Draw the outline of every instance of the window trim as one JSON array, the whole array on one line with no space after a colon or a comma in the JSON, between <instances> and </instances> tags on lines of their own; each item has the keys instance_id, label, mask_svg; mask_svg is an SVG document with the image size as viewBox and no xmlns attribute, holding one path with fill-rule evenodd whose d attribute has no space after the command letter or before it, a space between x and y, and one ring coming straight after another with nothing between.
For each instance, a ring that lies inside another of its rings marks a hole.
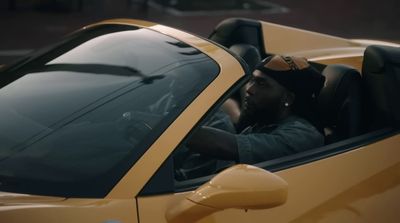
<instances>
[{"instance_id":1,"label":"window trim","mask_svg":"<svg viewBox=\"0 0 400 223\"><path fill-rule=\"evenodd\" d=\"M255 166L263 168L268 170L272 172L275 172L306 164L327 158L360 148L390 137L400 133L400 131L392 128L384 128L347 139L330 144L317 148L299 153L289 156L276 159L255 164Z\"/></svg>"},{"instance_id":2,"label":"window trim","mask_svg":"<svg viewBox=\"0 0 400 223\"><path fill-rule=\"evenodd\" d=\"M175 179L172 173L172 179L167 178L166 176L170 176L170 174L160 174L169 172L173 173L173 158L174 152L178 149L184 144L186 144L188 140L194 133L199 128L214 114L218 111L219 107L235 92L245 85L251 77L247 68L245 70L247 73L242 77L228 90L224 94L203 116L194 126L190 131L176 147L172 153L168 157L160 166L155 173L145 185L139 193L138 196L156 195L175 192ZM157 182L170 182L169 189L166 189L166 186L158 184ZM194 179L195 180L204 178L209 180L213 175L203 177ZM172 172L171 170L166 171L165 168L172 168Z\"/></svg>"},{"instance_id":3,"label":"window trim","mask_svg":"<svg viewBox=\"0 0 400 223\"><path fill-rule=\"evenodd\" d=\"M292 168L331 157L357 149L388 138L400 134L400 129L389 128L384 128L358 136L310 150L288 156L283 157L255 164L253 165L265 169L271 172L276 172ZM188 192L194 190L218 174L218 173L181 182L175 181L173 174L169 174L167 179L165 173L169 172L173 173L173 168L172 161L172 156L170 155L167 160L163 163L151 179L142 190L138 196L158 195L170 193ZM174 182L174 184L169 186L169 190L164 187L161 191L159 185L155 182ZM192 133L202 124L202 119L181 143L185 143ZM204 120L209 116L206 114ZM216 109L214 108L209 111L213 111ZM219 102L215 107L218 107Z\"/></svg>"},{"instance_id":4,"label":"window trim","mask_svg":"<svg viewBox=\"0 0 400 223\"><path fill-rule=\"evenodd\" d=\"M275 172L288 169L327 158L354 150L359 148L385 139L395 135L400 134L400 129L391 128L387 127L344 140L313 149L287 156L254 164L253 165L267 170L271 172ZM170 193L186 192L194 190L214 177L218 173L210 175L180 182L175 180L173 174L172 175L172 179L167 178L167 175L171 178L171 174L164 174L169 172L173 173L173 169L168 172L165 168L173 168L173 152L169 156L150 179L143 188L138 195L139 196L158 195ZM224 48L239 60L244 68L245 67L246 74L236 83L204 114L202 118L192 129L175 149L174 151L187 142L190 137L199 127L203 125L208 118L215 113L220 106L236 91L246 84L251 77L251 74L246 66L243 66L243 61L224 47L220 46ZM165 184L162 189L156 182L175 182L166 189ZM320 66L316 69L322 69L327 65L311 62L313 66L318 65Z\"/></svg>"},{"instance_id":5,"label":"window trim","mask_svg":"<svg viewBox=\"0 0 400 223\"><path fill-rule=\"evenodd\" d=\"M210 57L207 53L201 52L202 55L207 58L207 62L211 62L215 67L215 71L209 81L202 86L201 90L195 93L191 99L185 103L186 105L182 107L182 110L172 119L164 123L161 128L156 129L154 132L154 136L149 140L145 140L137 145L137 156L130 156L124 159L129 160L129 162L125 162L117 167L111 168L108 173L104 174L103 179L109 179L102 186L92 190L90 194L86 193L86 188L82 189L81 184L70 192L61 192L54 190L50 190L38 193L37 190L41 190L46 184L41 184L35 187L32 187L21 192L22 193L27 193L43 195L67 197L82 198L99 198L107 196L118 183L126 174L130 169L143 155L150 147L164 132L175 120L181 113L185 111L188 106L212 83L216 80L221 73L221 66L214 58ZM49 52L54 49L53 53L58 55L63 50L61 49L64 45L73 44L69 42L70 40L70 36L60 43L32 54L32 56L39 61L47 61ZM104 27L126 27L127 30L122 30L125 31L138 30L139 28L127 25L111 24L112 25L107 24L105 25L97 26L90 29L96 29ZM30 56L27 56L28 60L24 60L9 69L8 72L14 72L14 69L19 69L19 67L28 66L33 61L29 60ZM175 37L151 29L143 28L148 31L164 37L185 43ZM109 96L107 96L104 102L94 104L93 107L96 108L101 104L105 103L109 103ZM115 174L115 168L122 169L124 170L117 174ZM64 183L59 183L60 187L69 187ZM5 191L19 193L19 191L2 189ZM80 35L80 33L85 31L80 31L78 32L71 35ZM81 117L81 115L72 118L71 121ZM16 75L12 78L18 79L21 75ZM25 74L26 72L23 68L21 74ZM189 46L192 48L198 50L195 46ZM89 182L87 184L93 185L93 181ZM41 181L31 181L35 183ZM14 178L18 180L24 180L22 179ZM86 109L85 111L81 113L86 113Z\"/></svg>"},{"instance_id":6,"label":"window trim","mask_svg":"<svg viewBox=\"0 0 400 223\"><path fill-rule=\"evenodd\" d=\"M400 134L400 129L385 128L348 139L314 149L299 153L263 162L255 164L253 165L265 169L271 172L276 172L288 169L328 158L337 155L351 151L359 148L385 139L395 135ZM178 183L178 187L174 188L174 193L181 192L185 192L193 190L210 180L210 179L218 174L211 175L189 180L180 182Z\"/></svg>"}]
</instances>

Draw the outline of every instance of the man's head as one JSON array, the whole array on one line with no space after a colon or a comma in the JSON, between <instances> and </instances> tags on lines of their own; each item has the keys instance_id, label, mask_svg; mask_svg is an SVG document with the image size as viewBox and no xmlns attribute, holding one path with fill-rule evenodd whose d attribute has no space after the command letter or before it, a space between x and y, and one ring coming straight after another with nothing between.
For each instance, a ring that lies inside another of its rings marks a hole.
<instances>
[{"instance_id":1,"label":"man's head","mask_svg":"<svg viewBox=\"0 0 400 223\"><path fill-rule=\"evenodd\" d=\"M243 115L250 117L257 122L262 122L267 124L279 121L289 115L293 112L300 116L299 107L310 106L314 101L324 83L324 77L309 65L306 59L302 58L294 57L270 56L264 60L257 66L252 78L246 86L246 94Z\"/></svg>"}]
</instances>

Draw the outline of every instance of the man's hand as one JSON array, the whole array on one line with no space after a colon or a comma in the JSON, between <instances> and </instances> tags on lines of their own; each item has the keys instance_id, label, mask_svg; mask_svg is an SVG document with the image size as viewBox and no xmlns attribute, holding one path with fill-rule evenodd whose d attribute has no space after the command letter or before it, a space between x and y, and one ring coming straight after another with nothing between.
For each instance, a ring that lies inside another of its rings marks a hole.
<instances>
[{"instance_id":1,"label":"man's hand","mask_svg":"<svg viewBox=\"0 0 400 223\"><path fill-rule=\"evenodd\" d=\"M230 118L233 124L234 122L235 126L238 122L240 115L241 111L240 110L239 103L232 99L227 99L223 104L221 108L223 112L224 112L229 115Z\"/></svg>"},{"instance_id":2,"label":"man's hand","mask_svg":"<svg viewBox=\"0 0 400 223\"><path fill-rule=\"evenodd\" d=\"M227 160L234 160L234 161L238 160L238 152L236 140L234 134L221 130L210 127L203 126L198 129L194 134L189 141L187 145L190 149L196 152L200 153L214 157L218 159Z\"/></svg>"}]
</instances>

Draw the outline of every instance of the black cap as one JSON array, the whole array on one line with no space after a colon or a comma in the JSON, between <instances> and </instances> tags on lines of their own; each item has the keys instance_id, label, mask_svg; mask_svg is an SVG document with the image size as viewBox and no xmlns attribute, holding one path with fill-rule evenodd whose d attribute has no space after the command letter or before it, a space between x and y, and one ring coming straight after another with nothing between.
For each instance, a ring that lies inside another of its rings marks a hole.
<instances>
[{"instance_id":1,"label":"black cap","mask_svg":"<svg viewBox=\"0 0 400 223\"><path fill-rule=\"evenodd\" d=\"M319 94L323 86L325 81L325 77L309 64L305 58L284 56L275 56L277 55L268 57L261 62L256 66L256 70L258 70L274 79L281 85L296 95L297 100L312 100L316 98Z\"/></svg>"}]
</instances>

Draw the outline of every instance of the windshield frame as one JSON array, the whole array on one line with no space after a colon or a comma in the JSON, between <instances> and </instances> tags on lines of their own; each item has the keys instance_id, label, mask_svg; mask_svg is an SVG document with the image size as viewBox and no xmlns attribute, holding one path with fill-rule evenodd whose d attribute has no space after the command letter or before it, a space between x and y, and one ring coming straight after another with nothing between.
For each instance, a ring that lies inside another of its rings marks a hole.
<instances>
[{"instance_id":1,"label":"windshield frame","mask_svg":"<svg viewBox=\"0 0 400 223\"><path fill-rule=\"evenodd\" d=\"M64 191L74 191L65 193L58 190L51 190L43 191L43 188L50 188L47 182L38 181L36 182L32 182L35 186L30 188L22 186L21 183L27 180L25 179L1 177L0 182L3 182L0 190L4 190L12 192L37 194L40 195L45 195L69 197L104 197L123 176L124 174L141 156L140 155L134 159L130 159L122 169L125 169L122 174L117 174L113 171L110 171L108 175L104 176L108 181L107 185L100 191L93 190L92 186L85 188L80 184L69 185L64 183L53 184L54 188L61 188L66 190ZM55 57L47 55L50 53L58 55L62 52L61 48L67 44L71 44L69 41L75 37L72 36L78 36L81 34L78 32L67 38L69 40L62 41L61 43L42 51L39 53L34 53L15 65L9 67L2 73L3 77L3 81L0 81L2 87L22 76L17 75L13 76L12 74L16 72L24 74L32 70L28 65L39 63L38 61L48 61L50 57L53 58ZM142 142L138 145L138 149L142 155L175 119L176 118L168 121L155 132L156 137L152 140L147 140ZM214 75L215 75L203 89L215 79L220 73L220 68L216 62L205 54L203 55L207 56L215 64L218 70ZM15 185L20 184L24 191L16 190L6 185ZM143 82L149 81L150 82L156 80L156 78L150 77L141 81ZM101 183L99 182L94 182L91 180L83 184L91 185ZM200 91L190 100L194 100L202 91ZM91 30L87 29L82 31L83 33ZM93 29L100 28L98 26L90 28ZM183 109L179 112L183 112L186 109ZM87 193L90 189L92 193ZM191 103L188 102L186 106L187 106ZM131 26L125 28L132 28ZM178 117L180 113L177 114Z\"/></svg>"}]
</instances>

